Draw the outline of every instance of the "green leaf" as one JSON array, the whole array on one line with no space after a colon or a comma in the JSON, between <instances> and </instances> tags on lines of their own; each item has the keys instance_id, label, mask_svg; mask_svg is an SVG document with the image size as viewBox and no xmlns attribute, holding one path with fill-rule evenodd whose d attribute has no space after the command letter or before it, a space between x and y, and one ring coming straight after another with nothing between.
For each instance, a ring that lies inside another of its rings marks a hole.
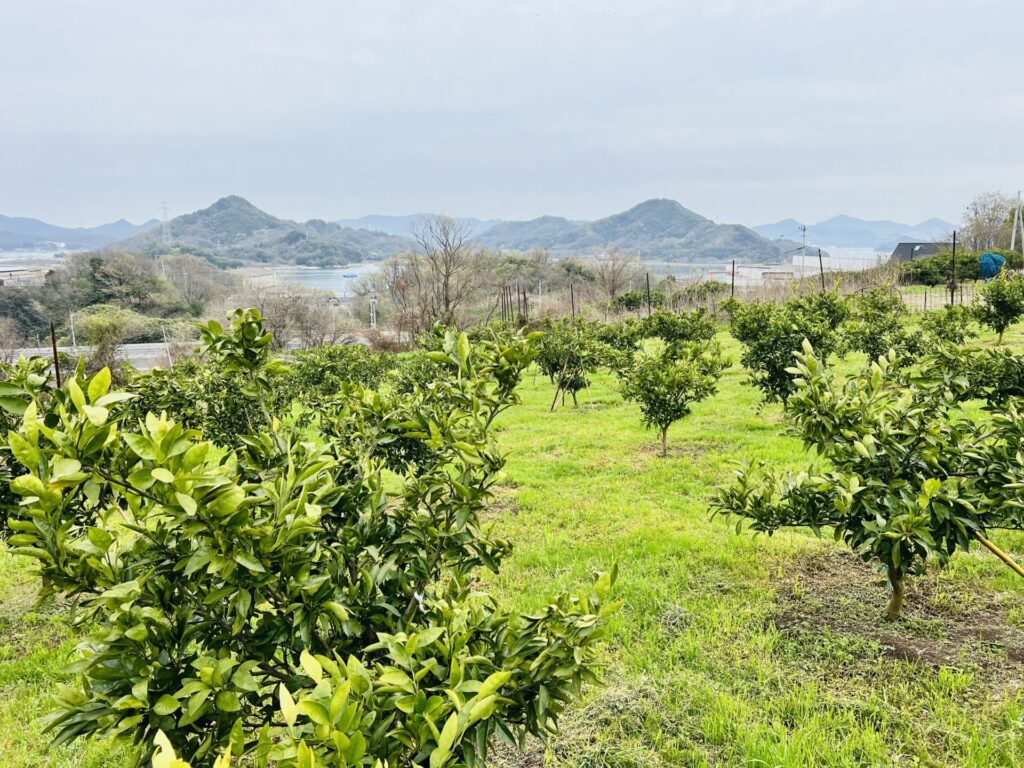
<instances>
[{"instance_id":1,"label":"green leaf","mask_svg":"<svg viewBox=\"0 0 1024 768\"><path fill-rule=\"evenodd\" d=\"M198 507L194 499L190 496L181 492L175 492L175 497L182 509L189 515L195 515Z\"/></svg>"},{"instance_id":2,"label":"green leaf","mask_svg":"<svg viewBox=\"0 0 1024 768\"><path fill-rule=\"evenodd\" d=\"M165 468L161 467L156 467L151 470L151 475L156 480L165 483L173 483L175 479L174 474Z\"/></svg>"},{"instance_id":3,"label":"green leaf","mask_svg":"<svg viewBox=\"0 0 1024 768\"><path fill-rule=\"evenodd\" d=\"M107 393L111 382L111 374L108 367L104 367L91 378L88 387L88 393L89 401L94 403L101 397Z\"/></svg>"},{"instance_id":4,"label":"green leaf","mask_svg":"<svg viewBox=\"0 0 1024 768\"><path fill-rule=\"evenodd\" d=\"M300 655L300 664L304 671L317 683L321 682L323 675L323 670L321 665L305 648Z\"/></svg>"},{"instance_id":5,"label":"green leaf","mask_svg":"<svg viewBox=\"0 0 1024 768\"><path fill-rule=\"evenodd\" d=\"M265 573L266 569L260 562L251 555L243 551L238 551L233 554L234 561L238 563L250 571L260 573Z\"/></svg>"},{"instance_id":6,"label":"green leaf","mask_svg":"<svg viewBox=\"0 0 1024 768\"><path fill-rule=\"evenodd\" d=\"M285 721L289 727L294 726L298 712L295 702L290 693L282 682L279 686L279 697L280 709Z\"/></svg>"},{"instance_id":7,"label":"green leaf","mask_svg":"<svg viewBox=\"0 0 1024 768\"><path fill-rule=\"evenodd\" d=\"M176 698L167 694L163 694L157 701L152 708L155 713L162 716L169 715L178 710L180 703Z\"/></svg>"}]
</instances>

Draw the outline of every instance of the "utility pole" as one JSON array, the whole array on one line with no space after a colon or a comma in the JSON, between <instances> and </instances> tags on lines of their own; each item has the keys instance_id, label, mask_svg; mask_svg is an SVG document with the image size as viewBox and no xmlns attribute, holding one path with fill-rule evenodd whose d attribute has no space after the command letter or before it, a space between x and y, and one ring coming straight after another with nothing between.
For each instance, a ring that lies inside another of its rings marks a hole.
<instances>
[{"instance_id":1,"label":"utility pole","mask_svg":"<svg viewBox=\"0 0 1024 768\"><path fill-rule=\"evenodd\" d=\"M1016 249L1017 239L1020 237L1022 253L1024 253L1024 217L1021 210L1021 193L1019 190L1012 228L1010 250L1012 251ZM1020 233L1018 236L1018 230Z\"/></svg>"},{"instance_id":2,"label":"utility pole","mask_svg":"<svg viewBox=\"0 0 1024 768\"><path fill-rule=\"evenodd\" d=\"M376 291L374 287L370 300L370 329L376 329L377 325L377 300Z\"/></svg>"},{"instance_id":3,"label":"utility pole","mask_svg":"<svg viewBox=\"0 0 1024 768\"><path fill-rule=\"evenodd\" d=\"M801 275L802 277L802 272L806 265L806 232L807 228L805 224L801 224L800 226L802 237L800 249L801 259L800 266L801 264Z\"/></svg>"}]
</instances>

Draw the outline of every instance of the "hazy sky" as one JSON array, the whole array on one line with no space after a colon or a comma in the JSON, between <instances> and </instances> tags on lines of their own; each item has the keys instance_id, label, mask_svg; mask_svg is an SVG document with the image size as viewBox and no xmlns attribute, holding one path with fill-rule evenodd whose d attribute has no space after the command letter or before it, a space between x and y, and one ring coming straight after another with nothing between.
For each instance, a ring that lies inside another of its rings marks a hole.
<instances>
[{"instance_id":1,"label":"hazy sky","mask_svg":"<svg viewBox=\"0 0 1024 768\"><path fill-rule=\"evenodd\" d=\"M221 195L237 193L276 215L302 219L432 211L484 217L527 218L546 213L590 219L623 209L649 197L668 197L719 221L758 224L789 216L809 223L839 213L915 222L933 215L957 220L966 201L977 192L1024 187L1024 3L1019 0L762 0L740 1L550 0L546 2L466 0L256 1L0 0L0 214L33 216L70 226L158 216L164 200L172 216L205 206Z\"/></svg>"}]
</instances>

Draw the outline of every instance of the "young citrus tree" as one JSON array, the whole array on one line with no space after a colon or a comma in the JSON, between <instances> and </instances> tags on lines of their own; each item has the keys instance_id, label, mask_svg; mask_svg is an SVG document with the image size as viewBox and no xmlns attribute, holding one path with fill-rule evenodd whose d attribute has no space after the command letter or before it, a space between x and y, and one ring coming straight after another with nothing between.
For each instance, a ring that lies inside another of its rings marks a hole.
<instances>
[{"instance_id":1,"label":"young citrus tree","mask_svg":"<svg viewBox=\"0 0 1024 768\"><path fill-rule=\"evenodd\" d=\"M856 350L866 354L869 361L873 361L894 349L900 359L910 359L920 354L923 341L923 333L919 330L912 330L906 327L907 308L898 292L888 287L880 287L868 291L856 297L852 302L849 316L841 330L841 346L845 351Z\"/></svg>"},{"instance_id":2,"label":"young citrus tree","mask_svg":"<svg viewBox=\"0 0 1024 768\"><path fill-rule=\"evenodd\" d=\"M530 616L505 611L479 588L478 568L497 570L510 545L481 528L480 515L504 462L491 437L493 418L516 402L515 388L532 357L532 342L520 336L471 344L464 334L448 333L433 356L438 372L431 388L392 398L347 386L329 415L337 436L313 421L293 429L272 418L260 432L242 436L235 448L218 447L163 415L129 418L132 393L110 391L110 372L70 377L58 391L36 391L7 442L18 469L9 488L20 500L7 521L12 551L37 559L42 597L57 593L76 600L79 620L91 633L71 668L71 682L57 696L59 710L49 721L56 745L84 737L126 739L137 745L137 762L147 761L161 732L160 760L176 753L197 768L234 756L245 766L475 766L483 768L492 739L547 735L582 684L596 679L595 656L614 573L603 575L588 594L560 597ZM274 363L258 313L238 313L228 329L212 323L203 332L204 356L223 371L244 373L249 397L269 398ZM384 484L385 456L397 438L423 445L422 460L407 463Z\"/></svg>"},{"instance_id":3,"label":"young citrus tree","mask_svg":"<svg viewBox=\"0 0 1024 768\"><path fill-rule=\"evenodd\" d=\"M658 337L668 344L678 342L692 342L707 341L713 338L716 330L714 322L702 308L689 312L674 312L658 310L639 321L639 331L642 338Z\"/></svg>"},{"instance_id":4,"label":"young citrus tree","mask_svg":"<svg viewBox=\"0 0 1024 768\"><path fill-rule=\"evenodd\" d=\"M975 321L975 313L972 308L959 305L949 305L939 309L925 312L920 315L920 323L923 334L923 344L931 350L943 344L960 345L964 344L966 340L977 336L977 325Z\"/></svg>"},{"instance_id":5,"label":"young citrus tree","mask_svg":"<svg viewBox=\"0 0 1024 768\"><path fill-rule=\"evenodd\" d=\"M999 334L997 343L1001 344L1005 330L1020 320L1024 313L1024 278L1006 274L1001 274L995 278L984 283L980 290L982 301L975 308L979 322Z\"/></svg>"},{"instance_id":6,"label":"young citrus tree","mask_svg":"<svg viewBox=\"0 0 1024 768\"><path fill-rule=\"evenodd\" d=\"M992 528L1021 528L1019 487L1024 475L1019 459L1024 433L1024 420L1012 405L980 424L960 411L955 401L970 388L970 382L955 369L946 378L932 377L917 380L897 364L896 354L881 357L865 371L845 381L828 373L807 343L793 370L799 386L786 405L795 432L824 462L799 474L781 474L756 465L737 472L737 482L719 491L712 505L717 513L734 514L749 520L751 529L770 534L783 527L808 527L818 534L827 527L863 559L883 565L892 591L884 616L893 621L902 615L906 576L922 572L927 561L943 564L958 550L965 550L976 540L995 550L984 534Z\"/></svg>"},{"instance_id":7,"label":"young citrus tree","mask_svg":"<svg viewBox=\"0 0 1024 768\"><path fill-rule=\"evenodd\" d=\"M728 308L731 316L731 334L744 346L740 362L749 370L749 381L762 391L765 402L786 401L796 388L790 370L795 352L799 351L804 340L809 341L823 362L839 348L838 329L849 313L847 302L835 292L793 298L781 304L731 301Z\"/></svg>"},{"instance_id":8,"label":"young citrus tree","mask_svg":"<svg viewBox=\"0 0 1024 768\"><path fill-rule=\"evenodd\" d=\"M617 359L631 356L630 352L618 353L599 339L599 324L581 318L563 319L550 322L545 326L543 337L539 341L536 359L542 372L549 376L557 388L550 408L553 412L560 397L564 400L566 394L571 395L574 405L578 406L577 392L589 386L592 374L603 366L614 366Z\"/></svg>"},{"instance_id":9,"label":"young citrus tree","mask_svg":"<svg viewBox=\"0 0 1024 768\"><path fill-rule=\"evenodd\" d=\"M659 429L663 456L667 456L667 433L671 425L689 414L693 404L715 394L720 373L725 368L717 342L706 342L701 343L689 342L678 343L667 347L658 355L637 355L630 366L621 373L623 396L638 403L646 427Z\"/></svg>"}]
</instances>

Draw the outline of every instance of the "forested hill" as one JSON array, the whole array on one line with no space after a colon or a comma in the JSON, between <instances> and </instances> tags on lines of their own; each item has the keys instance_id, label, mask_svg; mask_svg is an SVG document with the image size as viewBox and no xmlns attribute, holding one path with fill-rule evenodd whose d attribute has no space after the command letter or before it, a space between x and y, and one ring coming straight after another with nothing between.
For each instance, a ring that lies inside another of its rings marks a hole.
<instances>
[{"instance_id":1,"label":"forested hill","mask_svg":"<svg viewBox=\"0 0 1024 768\"><path fill-rule=\"evenodd\" d=\"M491 248L523 251L542 247L557 256L596 253L612 247L637 253L642 259L663 261L721 262L735 258L739 261L761 263L778 262L786 259L785 252L795 247L792 242L769 239L744 226L718 223L687 209L674 200L652 198L624 212L593 221L578 222L548 215L529 221L503 222L488 229L479 236L478 241Z\"/></svg>"},{"instance_id":2,"label":"forested hill","mask_svg":"<svg viewBox=\"0 0 1024 768\"><path fill-rule=\"evenodd\" d=\"M411 239L360 229L354 229L317 219L301 222L280 219L258 208L242 197L228 196L201 210L181 216L113 244L110 248L154 254L180 245L208 252L220 259L231 259L249 262L286 263L315 266L341 265L366 260L382 259L413 247Z\"/></svg>"}]
</instances>

